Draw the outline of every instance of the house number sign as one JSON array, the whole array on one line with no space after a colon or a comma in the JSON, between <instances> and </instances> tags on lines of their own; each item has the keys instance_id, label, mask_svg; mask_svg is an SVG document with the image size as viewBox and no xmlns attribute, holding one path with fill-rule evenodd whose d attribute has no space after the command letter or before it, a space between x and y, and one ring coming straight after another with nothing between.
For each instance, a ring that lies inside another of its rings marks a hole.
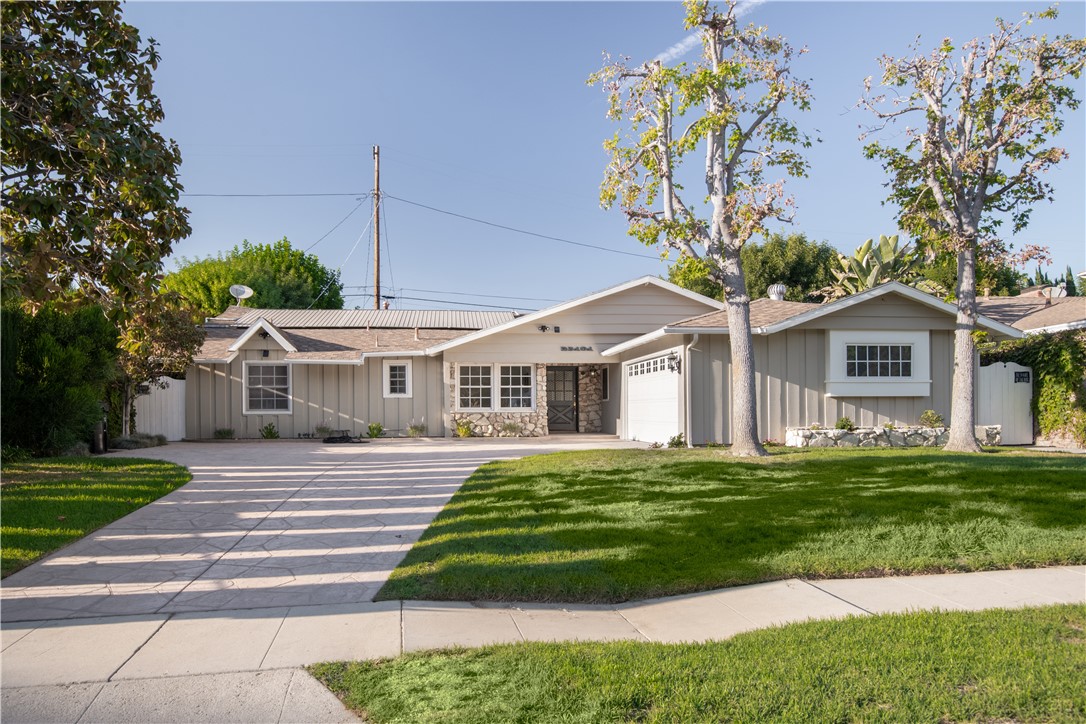
<instances>
[{"instance_id":1,"label":"house number sign","mask_svg":"<svg viewBox=\"0 0 1086 724\"><path fill-rule=\"evenodd\" d=\"M1014 376L1014 383L1030 383L1030 371L1015 371Z\"/></svg>"},{"instance_id":2,"label":"house number sign","mask_svg":"<svg viewBox=\"0 0 1086 724\"><path fill-rule=\"evenodd\" d=\"M592 346L561 346L560 350L564 352L577 352L586 351L590 352L594 350Z\"/></svg>"}]
</instances>

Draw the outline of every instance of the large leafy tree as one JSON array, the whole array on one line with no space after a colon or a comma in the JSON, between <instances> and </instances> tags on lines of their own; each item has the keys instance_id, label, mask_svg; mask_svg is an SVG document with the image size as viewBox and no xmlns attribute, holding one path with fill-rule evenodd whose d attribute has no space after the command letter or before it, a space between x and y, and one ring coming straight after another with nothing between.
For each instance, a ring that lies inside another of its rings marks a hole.
<instances>
[{"instance_id":1,"label":"large leafy tree","mask_svg":"<svg viewBox=\"0 0 1086 724\"><path fill-rule=\"evenodd\" d=\"M244 303L261 308L298 308L339 309L343 308L342 285L338 270L332 270L322 265L318 257L293 248L285 238L273 244L252 244L246 241L224 254L197 260L181 259L179 268L165 277L163 284L166 289L177 293L189 304L205 315L217 315L235 301L228 290L232 284L248 285L255 293Z\"/></svg>"},{"instance_id":2,"label":"large leafy tree","mask_svg":"<svg viewBox=\"0 0 1086 724\"><path fill-rule=\"evenodd\" d=\"M957 317L953 393L948 450L980 451L974 432L976 287L978 248L998 243L999 226L1008 219L1016 233L1028 224L1032 205L1053 195L1042 174L1068 155L1050 141L1063 127L1062 112L1080 107L1069 80L1080 76L1086 54L1086 40L1069 36L1028 35L1027 30L1034 21L1056 17L1054 8L1011 23L997 19L995 31L986 38L972 39L957 49L949 38L928 54L918 50L904 57L882 56L882 84L889 92L872 91L869 77L861 103L875 115L878 123L865 137L889 125L906 125L881 140L873 140L865 147L867 157L880 161L889 176L890 201L897 206L900 227L957 256Z\"/></svg>"},{"instance_id":3,"label":"large leafy tree","mask_svg":"<svg viewBox=\"0 0 1086 724\"><path fill-rule=\"evenodd\" d=\"M751 299L767 297L770 284L781 283L786 286L786 300L802 302L821 301L823 289L833 282L832 274L838 255L829 243L809 241L804 233L783 234L775 231L763 244L748 242L741 250L741 258L748 294ZM669 280L685 288L722 300L723 287L709 277L709 265L704 259L682 256L669 269Z\"/></svg>"},{"instance_id":4,"label":"large leafy tree","mask_svg":"<svg viewBox=\"0 0 1086 724\"><path fill-rule=\"evenodd\" d=\"M798 149L809 145L809 140L784 113L788 108L808 109L810 97L808 85L792 75L791 64L798 52L780 37L769 36L764 28L739 25L734 1L721 11L704 0L686 0L686 27L700 33L703 51L697 62L670 67L657 60L633 66L622 60L607 64L589 80L603 84L610 100L609 117L626 124L627 136L618 134L604 145L611 157L600 192L604 207L618 203L629 220L629 233L648 245L658 244L707 263L711 278L722 286L728 319L732 376L731 421L733 455L766 455L757 433L754 365L747 286L741 261L741 249L755 233L764 233L766 220L788 216L792 201L784 195L783 177L804 175L808 166ZM709 208L704 211L685 195L677 171L686 157L704 148L704 181Z\"/></svg>"},{"instance_id":5,"label":"large leafy tree","mask_svg":"<svg viewBox=\"0 0 1086 724\"><path fill-rule=\"evenodd\" d=\"M83 297L102 305L113 318L122 319L133 302L154 294L163 258L170 252L172 244L190 233L186 209L179 206L178 166L182 160L177 146L154 130L163 117L163 108L154 93L152 75L159 58L154 40L143 42L137 29L123 21L119 2L7 2L0 5L2 24L2 142L2 212L3 289L7 296L17 295L32 310L53 299Z\"/></svg>"}]
</instances>

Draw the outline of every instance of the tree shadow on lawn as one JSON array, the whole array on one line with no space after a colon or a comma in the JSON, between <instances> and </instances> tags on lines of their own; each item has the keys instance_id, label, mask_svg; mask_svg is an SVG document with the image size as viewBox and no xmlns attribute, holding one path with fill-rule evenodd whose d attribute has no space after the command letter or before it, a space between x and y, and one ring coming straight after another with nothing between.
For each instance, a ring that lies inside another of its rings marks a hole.
<instances>
[{"instance_id":1,"label":"tree shadow on lawn","mask_svg":"<svg viewBox=\"0 0 1086 724\"><path fill-rule=\"evenodd\" d=\"M783 455L768 462L737 462L694 453L662 455L647 451L599 464L587 452L488 464L475 473L440 513L376 598L399 598L610 602L676 594L789 577L863 576L1086 562L1086 534L1080 460L1054 457L1000 455L970 456L938 452L908 455L868 452L850 455Z\"/></svg>"}]
</instances>

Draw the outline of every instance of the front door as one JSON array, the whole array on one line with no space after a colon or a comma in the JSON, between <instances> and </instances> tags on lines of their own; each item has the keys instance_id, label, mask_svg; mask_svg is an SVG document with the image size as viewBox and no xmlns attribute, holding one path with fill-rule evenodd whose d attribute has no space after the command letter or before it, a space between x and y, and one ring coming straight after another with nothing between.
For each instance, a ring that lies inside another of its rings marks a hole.
<instances>
[{"instance_id":1,"label":"front door","mask_svg":"<svg viewBox=\"0 0 1086 724\"><path fill-rule=\"evenodd\" d=\"M577 432L577 379L578 367L547 367L547 388L548 422L549 432Z\"/></svg>"}]
</instances>

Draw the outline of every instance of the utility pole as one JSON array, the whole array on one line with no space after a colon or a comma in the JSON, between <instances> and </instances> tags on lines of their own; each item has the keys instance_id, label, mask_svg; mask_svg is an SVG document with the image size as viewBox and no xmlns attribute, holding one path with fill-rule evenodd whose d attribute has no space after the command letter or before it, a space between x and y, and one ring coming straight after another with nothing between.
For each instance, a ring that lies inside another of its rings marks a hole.
<instances>
[{"instance_id":1,"label":"utility pole","mask_svg":"<svg viewBox=\"0 0 1086 724\"><path fill-rule=\"evenodd\" d=\"M379 168L380 158L379 146L375 145L373 149L374 167L374 217L373 221L374 235L374 309L381 309L380 269L380 184Z\"/></svg>"}]
</instances>

